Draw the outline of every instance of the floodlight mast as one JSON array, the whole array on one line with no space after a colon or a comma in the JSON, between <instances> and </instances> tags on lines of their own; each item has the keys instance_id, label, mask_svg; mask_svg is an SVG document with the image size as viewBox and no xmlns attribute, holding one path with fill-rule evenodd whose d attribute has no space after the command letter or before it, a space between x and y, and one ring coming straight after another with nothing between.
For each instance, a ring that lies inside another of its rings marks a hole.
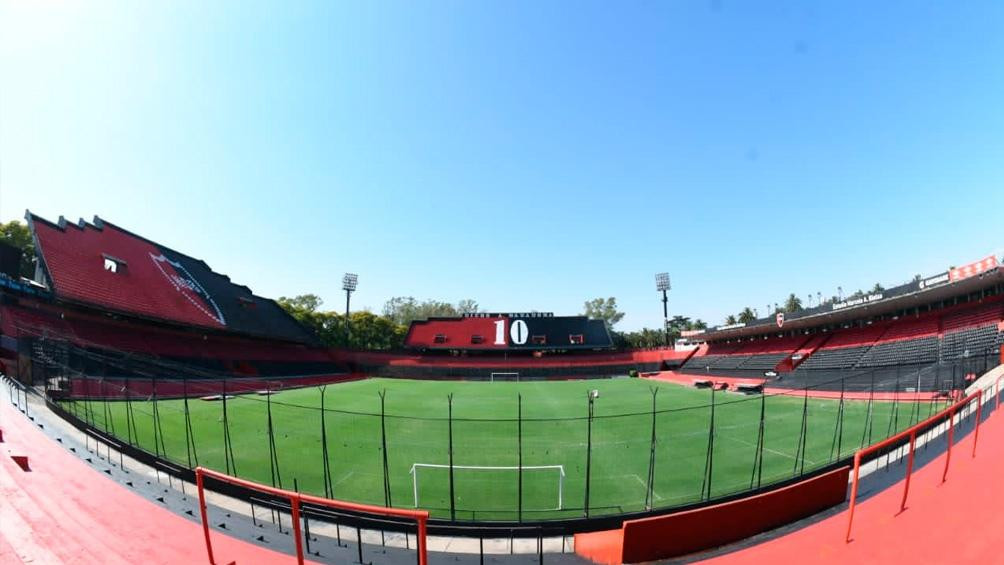
<instances>
[{"instance_id":1,"label":"floodlight mast","mask_svg":"<svg viewBox=\"0 0 1004 565\"><path fill-rule=\"evenodd\" d=\"M664 324L665 344L666 348L670 346L670 331L668 315L668 298L667 291L671 289L669 273L657 273L655 276L657 291L662 292L662 298L664 313Z\"/></svg>"},{"instance_id":2,"label":"floodlight mast","mask_svg":"<svg viewBox=\"0 0 1004 565\"><path fill-rule=\"evenodd\" d=\"M348 348L350 341L350 322L349 318L350 308L350 299L351 293L357 289L358 283L358 274L346 273L343 277L343 289L346 293L346 302L345 319L344 323L345 327L345 347Z\"/></svg>"}]
</instances>

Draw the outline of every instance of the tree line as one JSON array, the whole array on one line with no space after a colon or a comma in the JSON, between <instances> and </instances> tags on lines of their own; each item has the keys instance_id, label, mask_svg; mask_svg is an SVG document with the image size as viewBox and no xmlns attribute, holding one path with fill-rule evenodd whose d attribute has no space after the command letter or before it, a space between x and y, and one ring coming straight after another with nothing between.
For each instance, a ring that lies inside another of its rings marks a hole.
<instances>
[{"instance_id":1,"label":"tree line","mask_svg":"<svg viewBox=\"0 0 1004 565\"><path fill-rule=\"evenodd\" d=\"M816 303L810 307L824 306L842 301L858 299L866 295L884 291L885 289L881 284L875 283L871 290L867 291L860 289L849 295L842 298L838 295L834 295L824 298L821 293L807 294L807 303L811 304L814 298ZM780 313L794 313L806 309L805 304L799 296L791 292L788 297L780 304L774 303L772 308L769 303L765 309L768 316ZM737 314L731 314L726 317L723 323L729 325L740 323L750 323L757 319L759 311L747 306ZM916 275L915 280L919 280L920 275Z\"/></svg>"}]
</instances>

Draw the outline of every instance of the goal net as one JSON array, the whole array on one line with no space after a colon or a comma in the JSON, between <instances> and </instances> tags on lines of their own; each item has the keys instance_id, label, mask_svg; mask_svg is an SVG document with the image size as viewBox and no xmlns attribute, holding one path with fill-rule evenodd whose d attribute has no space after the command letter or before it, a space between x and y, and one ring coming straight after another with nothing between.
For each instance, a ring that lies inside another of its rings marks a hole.
<instances>
[{"instance_id":1,"label":"goal net","mask_svg":"<svg viewBox=\"0 0 1004 565\"><path fill-rule=\"evenodd\" d=\"M492 372L490 375L490 382L501 381L512 381L517 382L520 380L518 372Z\"/></svg>"},{"instance_id":2,"label":"goal net","mask_svg":"<svg viewBox=\"0 0 1004 565\"><path fill-rule=\"evenodd\" d=\"M458 505L510 510L515 510L519 473L522 468L524 505L527 510L563 510L565 472L563 465L499 466L453 465L453 474ZM413 484L414 507L439 506L443 500L449 498L450 464L413 463L410 472Z\"/></svg>"}]
</instances>

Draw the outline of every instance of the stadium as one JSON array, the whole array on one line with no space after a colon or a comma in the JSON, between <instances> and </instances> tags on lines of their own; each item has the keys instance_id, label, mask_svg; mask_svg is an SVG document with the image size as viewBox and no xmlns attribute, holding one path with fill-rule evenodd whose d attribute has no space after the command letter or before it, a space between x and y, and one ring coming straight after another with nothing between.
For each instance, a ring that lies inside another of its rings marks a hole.
<instances>
[{"instance_id":1,"label":"stadium","mask_svg":"<svg viewBox=\"0 0 1004 565\"><path fill-rule=\"evenodd\" d=\"M687 332L669 347L618 349L604 321L542 312L479 313L412 321L401 350L371 351L327 347L277 303L254 294L198 260L101 219L53 222L28 212L37 265L35 278L19 278L20 251L6 246L2 293L2 366L11 406L27 419L4 433L6 446L32 451L18 436L30 421L61 444L59 457L76 456L147 498L202 523L211 560L220 537L232 536L308 559L403 562L451 559L578 560L633 562L698 555L801 520L815 520L868 494L873 498L919 472L913 466L949 458L952 445L972 440L997 403L1004 322L1004 274L995 255L877 292L774 316ZM59 474L43 467L53 454L31 454L17 460L36 477L50 471L58 492ZM109 477L86 478L99 492Z\"/></svg>"},{"instance_id":2,"label":"stadium","mask_svg":"<svg viewBox=\"0 0 1004 565\"><path fill-rule=\"evenodd\" d=\"M215 2L0 2L0 565L264 564L493 565L1004 563L999 539L1004 527L1004 248L1001 244L1004 174L1004 4L676 0L671 2L322 0Z\"/></svg>"}]
</instances>

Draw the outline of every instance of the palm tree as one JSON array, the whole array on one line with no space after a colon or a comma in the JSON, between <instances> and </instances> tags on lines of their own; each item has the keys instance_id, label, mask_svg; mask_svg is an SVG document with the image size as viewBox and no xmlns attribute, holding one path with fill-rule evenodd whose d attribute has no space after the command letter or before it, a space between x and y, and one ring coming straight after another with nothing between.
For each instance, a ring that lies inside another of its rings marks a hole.
<instances>
[{"instance_id":1,"label":"palm tree","mask_svg":"<svg viewBox=\"0 0 1004 565\"><path fill-rule=\"evenodd\" d=\"M743 323L750 323L756 319L755 315L750 307L746 307L739 313L738 318L738 322Z\"/></svg>"},{"instance_id":2,"label":"palm tree","mask_svg":"<svg viewBox=\"0 0 1004 565\"><path fill-rule=\"evenodd\" d=\"M800 299L793 293L791 293L786 301L784 305L784 310L787 312L796 312L802 310L802 303Z\"/></svg>"},{"instance_id":3,"label":"palm tree","mask_svg":"<svg viewBox=\"0 0 1004 565\"><path fill-rule=\"evenodd\" d=\"M737 323L736 318L735 316L730 314L726 319L725 321L725 325L732 325Z\"/></svg>"}]
</instances>

